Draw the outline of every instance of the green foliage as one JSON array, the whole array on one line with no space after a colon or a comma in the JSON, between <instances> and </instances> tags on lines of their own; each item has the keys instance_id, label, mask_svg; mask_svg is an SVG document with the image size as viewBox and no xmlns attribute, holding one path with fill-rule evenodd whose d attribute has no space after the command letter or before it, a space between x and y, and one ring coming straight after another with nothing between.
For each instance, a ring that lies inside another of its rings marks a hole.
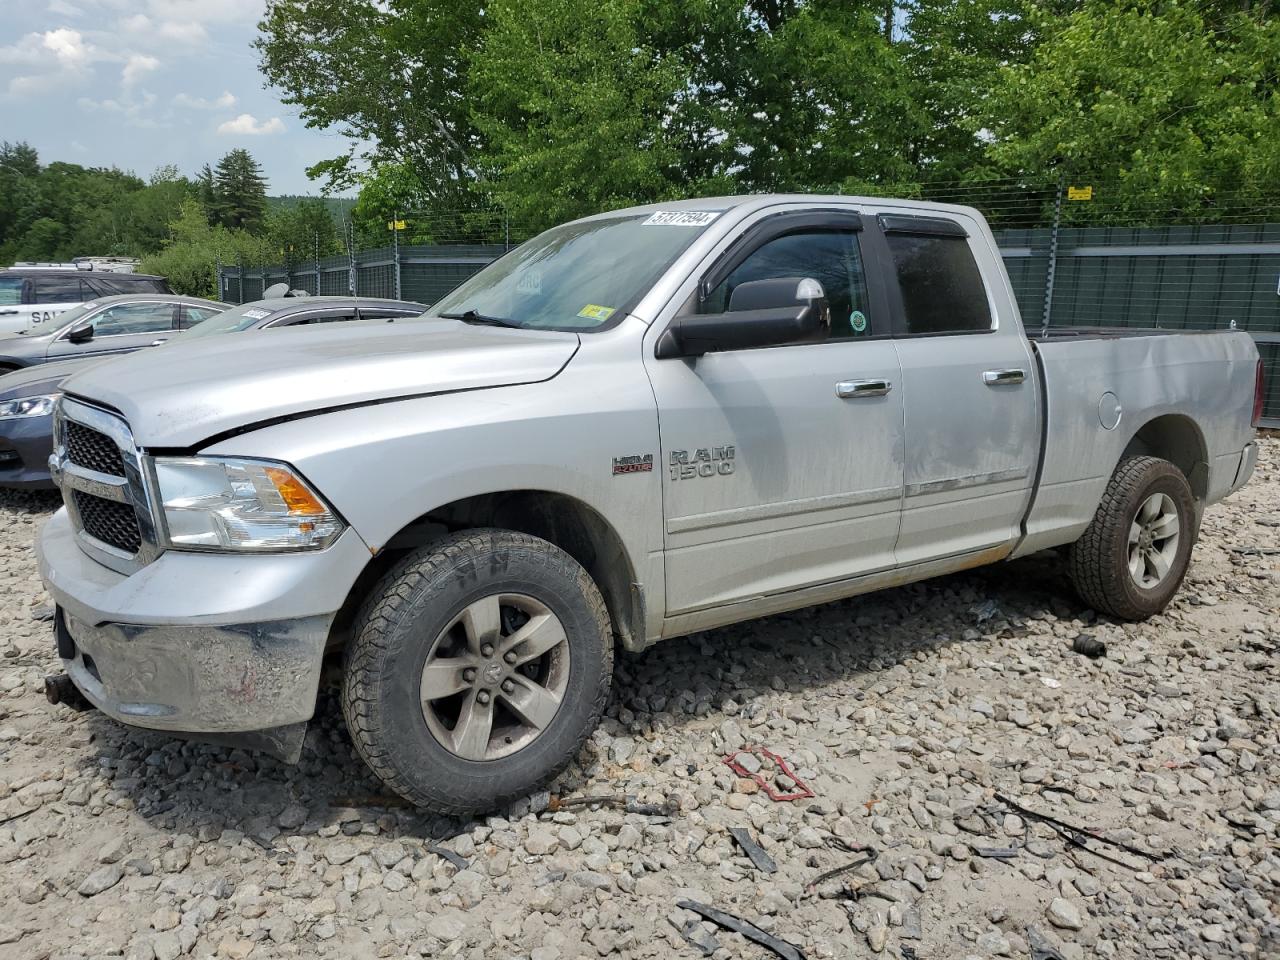
<instances>
[{"instance_id":1,"label":"green foliage","mask_svg":"<svg viewBox=\"0 0 1280 960\"><path fill-rule=\"evenodd\" d=\"M231 229L255 230L262 226L266 210L266 182L260 166L246 149L238 148L227 153L218 163L212 174L211 197L208 207L211 221Z\"/></svg>"},{"instance_id":2,"label":"green foliage","mask_svg":"<svg viewBox=\"0 0 1280 960\"><path fill-rule=\"evenodd\" d=\"M267 212L265 224L264 239L279 261L292 264L338 253L341 249L338 233L334 220L323 201L313 198L302 198L297 203L275 206Z\"/></svg>"},{"instance_id":3,"label":"green foliage","mask_svg":"<svg viewBox=\"0 0 1280 960\"><path fill-rule=\"evenodd\" d=\"M181 203L177 217L169 225L169 237L162 249L143 258L140 269L144 272L166 276L174 292L216 298L217 290L216 271L218 264L229 265L259 266L279 261L278 252L267 239L243 230L234 230L218 225L211 225L203 207L196 199L188 198Z\"/></svg>"},{"instance_id":4,"label":"green foliage","mask_svg":"<svg viewBox=\"0 0 1280 960\"><path fill-rule=\"evenodd\" d=\"M422 200L435 210L454 211L474 205L479 201L471 189L479 137L471 121L466 91L467 53L478 40L483 24L482 3L465 0L268 0L257 45L265 78L282 92L284 101L297 106L307 126L336 129L355 143L366 145L358 156L354 150L313 167L308 174L325 179L328 190L356 186L363 168L394 164L416 171L426 191Z\"/></svg>"},{"instance_id":5,"label":"green foliage","mask_svg":"<svg viewBox=\"0 0 1280 960\"><path fill-rule=\"evenodd\" d=\"M646 42L636 5L624 0L551 0L532 6L513 0L499 0L487 7L488 30L471 66L470 88L475 98L475 123L489 146L481 161L482 188L518 220L546 225L602 209L675 196L704 185L690 182L681 162L679 134L663 122L688 79L679 58L658 52Z\"/></svg>"},{"instance_id":6,"label":"green foliage","mask_svg":"<svg viewBox=\"0 0 1280 960\"><path fill-rule=\"evenodd\" d=\"M1060 17L1038 10L1036 21L1043 38L1026 63L1005 70L990 109L991 159L1000 171L1050 170L1081 171L1105 186L1105 195L1115 212L1182 212L1211 220L1225 195L1274 190L1280 179L1280 103L1280 20L1202 4L1141 1L1120 3L1088 0L1078 9Z\"/></svg>"}]
</instances>

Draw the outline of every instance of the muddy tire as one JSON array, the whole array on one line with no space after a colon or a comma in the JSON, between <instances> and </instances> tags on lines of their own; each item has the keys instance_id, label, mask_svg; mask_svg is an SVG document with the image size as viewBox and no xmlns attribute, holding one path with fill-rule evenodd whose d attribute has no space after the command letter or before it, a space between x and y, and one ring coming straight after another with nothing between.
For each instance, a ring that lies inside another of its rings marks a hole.
<instances>
[{"instance_id":1,"label":"muddy tire","mask_svg":"<svg viewBox=\"0 0 1280 960\"><path fill-rule=\"evenodd\" d=\"M1068 560L1069 576L1082 599L1097 611L1125 620L1136 621L1145 619L1164 609L1177 591L1188 568L1196 530L1196 504L1185 475L1170 462L1146 455L1123 459L1113 474L1091 524L1071 548Z\"/></svg>"},{"instance_id":2,"label":"muddy tire","mask_svg":"<svg viewBox=\"0 0 1280 960\"><path fill-rule=\"evenodd\" d=\"M358 754L387 786L418 806L457 816L502 807L548 783L570 762L598 722L610 692L613 651L612 632L601 593L583 568L559 548L539 538L504 530L479 529L456 534L419 549L402 560L376 586L358 616L347 655L342 701L347 724Z\"/></svg>"}]
</instances>

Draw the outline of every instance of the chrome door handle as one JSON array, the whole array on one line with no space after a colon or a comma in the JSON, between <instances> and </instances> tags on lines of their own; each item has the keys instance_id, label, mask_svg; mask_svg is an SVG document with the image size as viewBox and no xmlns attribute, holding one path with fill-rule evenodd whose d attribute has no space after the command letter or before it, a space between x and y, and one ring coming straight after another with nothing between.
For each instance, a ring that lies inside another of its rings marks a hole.
<instances>
[{"instance_id":1,"label":"chrome door handle","mask_svg":"<svg viewBox=\"0 0 1280 960\"><path fill-rule=\"evenodd\" d=\"M160 345L166 342L168 338L159 338L152 341L150 345L152 347Z\"/></svg>"},{"instance_id":2,"label":"chrome door handle","mask_svg":"<svg viewBox=\"0 0 1280 960\"><path fill-rule=\"evenodd\" d=\"M1022 384L1025 380L1025 371L1021 369L1005 369L1003 370L986 370L982 375L983 382L989 386Z\"/></svg>"},{"instance_id":3,"label":"chrome door handle","mask_svg":"<svg viewBox=\"0 0 1280 960\"><path fill-rule=\"evenodd\" d=\"M891 382L887 380L858 380L854 381L841 381L836 383L836 394L839 399L854 399L882 397L888 394L892 386Z\"/></svg>"}]
</instances>

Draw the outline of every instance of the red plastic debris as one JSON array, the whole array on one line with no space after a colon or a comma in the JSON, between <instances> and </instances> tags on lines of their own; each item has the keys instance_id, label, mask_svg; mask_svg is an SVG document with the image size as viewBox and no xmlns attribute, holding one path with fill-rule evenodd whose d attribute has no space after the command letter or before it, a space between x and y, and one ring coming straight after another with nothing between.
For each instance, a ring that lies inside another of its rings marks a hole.
<instances>
[{"instance_id":1,"label":"red plastic debris","mask_svg":"<svg viewBox=\"0 0 1280 960\"><path fill-rule=\"evenodd\" d=\"M798 777L784 758L762 747L752 746L735 752L723 758L723 762L738 775L756 782L772 801L793 801L817 796L805 782ZM742 754L748 754L769 759L775 764L779 771L791 780L798 789L788 793L779 792L761 773L750 773L735 759Z\"/></svg>"}]
</instances>

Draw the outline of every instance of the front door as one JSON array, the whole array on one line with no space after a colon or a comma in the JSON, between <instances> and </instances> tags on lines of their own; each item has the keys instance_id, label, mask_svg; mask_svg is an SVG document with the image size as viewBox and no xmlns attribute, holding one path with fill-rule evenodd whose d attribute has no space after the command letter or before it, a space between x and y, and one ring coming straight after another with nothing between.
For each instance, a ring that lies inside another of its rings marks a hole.
<instances>
[{"instance_id":1,"label":"front door","mask_svg":"<svg viewBox=\"0 0 1280 960\"><path fill-rule=\"evenodd\" d=\"M85 319L93 325L93 338L77 343L68 340L64 333L50 345L47 356L50 360L74 357L84 357L129 352L166 340L174 335L179 304L169 301L112 304Z\"/></svg>"},{"instance_id":2,"label":"front door","mask_svg":"<svg viewBox=\"0 0 1280 960\"><path fill-rule=\"evenodd\" d=\"M877 277L869 292L856 213L769 217L765 228L751 228L705 276L700 302L687 304L686 311L724 313L738 283L780 277L811 277L821 282L831 305L831 326L808 343L710 353L699 358L655 359L650 348L645 355L658 406L663 474L667 616L672 616L789 591L893 567L903 480L903 407L899 366Z\"/></svg>"}]
</instances>

